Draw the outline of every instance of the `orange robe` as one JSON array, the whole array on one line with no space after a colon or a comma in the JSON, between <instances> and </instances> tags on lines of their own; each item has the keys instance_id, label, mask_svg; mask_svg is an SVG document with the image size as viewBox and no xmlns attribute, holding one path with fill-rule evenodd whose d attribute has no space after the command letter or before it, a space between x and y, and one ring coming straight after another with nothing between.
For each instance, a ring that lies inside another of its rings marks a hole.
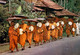
<instances>
[{"instance_id":1,"label":"orange robe","mask_svg":"<svg viewBox=\"0 0 80 55\"><path fill-rule=\"evenodd\" d=\"M26 29L27 33L27 41L29 42L30 48L31 46L32 39L33 33L33 31L30 31L29 28L31 26L35 27L33 25L29 25L27 31Z\"/></svg>"},{"instance_id":2,"label":"orange robe","mask_svg":"<svg viewBox=\"0 0 80 55\"><path fill-rule=\"evenodd\" d=\"M38 27L39 39L39 43L40 41L42 44L43 38L43 27L39 27L41 28Z\"/></svg>"},{"instance_id":3,"label":"orange robe","mask_svg":"<svg viewBox=\"0 0 80 55\"><path fill-rule=\"evenodd\" d=\"M53 23L53 24L55 27L55 38L58 39L58 30L56 22Z\"/></svg>"},{"instance_id":4,"label":"orange robe","mask_svg":"<svg viewBox=\"0 0 80 55\"><path fill-rule=\"evenodd\" d=\"M38 31L37 26L34 26L33 38L33 40L35 43L39 43L39 35Z\"/></svg>"},{"instance_id":5,"label":"orange robe","mask_svg":"<svg viewBox=\"0 0 80 55\"><path fill-rule=\"evenodd\" d=\"M47 36L46 40L49 41L50 41L50 34L51 30L50 32L50 27L47 28L47 34L46 32Z\"/></svg>"},{"instance_id":6,"label":"orange robe","mask_svg":"<svg viewBox=\"0 0 80 55\"><path fill-rule=\"evenodd\" d=\"M66 25L66 32L68 38L70 35L70 29L69 25Z\"/></svg>"},{"instance_id":7,"label":"orange robe","mask_svg":"<svg viewBox=\"0 0 80 55\"><path fill-rule=\"evenodd\" d=\"M72 25L66 24L66 31L67 37L69 37L71 32Z\"/></svg>"},{"instance_id":8,"label":"orange robe","mask_svg":"<svg viewBox=\"0 0 80 55\"><path fill-rule=\"evenodd\" d=\"M14 30L14 26L13 26L9 27L9 29L8 34L9 32L8 36L9 35L10 44L10 48L9 48L12 52L16 47L17 49L18 37L18 33Z\"/></svg>"},{"instance_id":9,"label":"orange robe","mask_svg":"<svg viewBox=\"0 0 80 55\"><path fill-rule=\"evenodd\" d=\"M76 24L74 23L73 23L72 27L73 29L74 27L76 31ZM72 29L71 30L71 32L73 36L75 35L75 31L72 31Z\"/></svg>"},{"instance_id":10,"label":"orange robe","mask_svg":"<svg viewBox=\"0 0 80 55\"><path fill-rule=\"evenodd\" d=\"M58 33L59 37L62 37L63 35L63 29L62 25L59 25L59 28Z\"/></svg>"},{"instance_id":11,"label":"orange robe","mask_svg":"<svg viewBox=\"0 0 80 55\"><path fill-rule=\"evenodd\" d=\"M50 27L47 28L44 23L43 26L43 31L44 29L43 36L44 42L49 41L50 41Z\"/></svg>"},{"instance_id":12,"label":"orange robe","mask_svg":"<svg viewBox=\"0 0 80 55\"><path fill-rule=\"evenodd\" d=\"M49 22L50 33L50 37L52 35L52 31L51 28L52 30L52 25L54 24L50 23Z\"/></svg>"},{"instance_id":13,"label":"orange robe","mask_svg":"<svg viewBox=\"0 0 80 55\"><path fill-rule=\"evenodd\" d=\"M23 29L24 33L21 35L20 35L19 39L19 43L20 43L22 47L24 47L26 40L26 36L27 38L26 32L25 32L28 27L27 24L22 24L19 26Z\"/></svg>"},{"instance_id":14,"label":"orange robe","mask_svg":"<svg viewBox=\"0 0 80 55\"><path fill-rule=\"evenodd\" d=\"M57 40L58 36L58 31L56 23L54 21L53 25L56 27L51 31L51 34L52 38L56 38Z\"/></svg>"},{"instance_id":15,"label":"orange robe","mask_svg":"<svg viewBox=\"0 0 80 55\"><path fill-rule=\"evenodd\" d=\"M58 39L58 28L56 26L55 31L56 31L55 34L55 38Z\"/></svg>"}]
</instances>

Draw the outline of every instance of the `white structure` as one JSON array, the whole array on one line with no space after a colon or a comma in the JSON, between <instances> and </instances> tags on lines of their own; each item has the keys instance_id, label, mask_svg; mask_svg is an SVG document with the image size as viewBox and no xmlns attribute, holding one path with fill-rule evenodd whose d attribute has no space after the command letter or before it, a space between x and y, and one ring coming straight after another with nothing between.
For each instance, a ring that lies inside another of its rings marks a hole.
<instances>
[{"instance_id":1,"label":"white structure","mask_svg":"<svg viewBox=\"0 0 80 55\"><path fill-rule=\"evenodd\" d=\"M80 26L78 22L76 24L77 29L76 27L76 34L79 34L79 26Z\"/></svg>"}]
</instances>

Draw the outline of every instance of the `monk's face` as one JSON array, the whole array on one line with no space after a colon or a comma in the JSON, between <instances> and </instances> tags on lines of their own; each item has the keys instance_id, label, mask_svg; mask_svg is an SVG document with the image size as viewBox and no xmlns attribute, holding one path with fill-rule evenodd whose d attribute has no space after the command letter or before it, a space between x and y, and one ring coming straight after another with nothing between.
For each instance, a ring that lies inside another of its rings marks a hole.
<instances>
[{"instance_id":1,"label":"monk's face","mask_svg":"<svg viewBox=\"0 0 80 55\"><path fill-rule=\"evenodd\" d=\"M29 21L28 24L29 25L31 25Z\"/></svg>"},{"instance_id":2,"label":"monk's face","mask_svg":"<svg viewBox=\"0 0 80 55\"><path fill-rule=\"evenodd\" d=\"M47 22L44 20L43 23L44 24Z\"/></svg>"},{"instance_id":3,"label":"monk's face","mask_svg":"<svg viewBox=\"0 0 80 55\"><path fill-rule=\"evenodd\" d=\"M53 23L53 21L50 22Z\"/></svg>"},{"instance_id":4,"label":"monk's face","mask_svg":"<svg viewBox=\"0 0 80 55\"><path fill-rule=\"evenodd\" d=\"M22 24L24 24L24 21L22 21Z\"/></svg>"},{"instance_id":5,"label":"monk's face","mask_svg":"<svg viewBox=\"0 0 80 55\"><path fill-rule=\"evenodd\" d=\"M14 24L14 22L11 22L11 26L15 25Z\"/></svg>"}]
</instances>

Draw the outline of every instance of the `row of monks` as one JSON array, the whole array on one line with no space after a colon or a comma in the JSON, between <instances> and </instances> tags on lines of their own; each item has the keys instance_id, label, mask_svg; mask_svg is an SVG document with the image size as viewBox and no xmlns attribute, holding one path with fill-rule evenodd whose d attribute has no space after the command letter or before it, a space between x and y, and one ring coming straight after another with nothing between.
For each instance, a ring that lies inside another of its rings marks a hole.
<instances>
[{"instance_id":1,"label":"row of monks","mask_svg":"<svg viewBox=\"0 0 80 55\"><path fill-rule=\"evenodd\" d=\"M43 43L50 42L50 38L53 40L62 39L63 38L63 34L64 26L66 27L66 30L65 30L68 38L69 37L71 33L73 37L74 35L75 37L76 25L73 21L72 19L68 19L66 20L62 19L58 19L57 21L57 19L53 20L54 19L50 20L48 19L44 21L33 22L36 24L34 25L33 25L29 22L31 21L26 21L29 23L25 24L24 20L22 20L22 24L16 23L15 25L14 22L11 22L10 25L8 33L9 33L8 36L9 34L10 45L10 49L12 53L13 51L16 47L17 52L18 50L18 45L17 47L18 42L22 47L22 50L26 49L25 48L25 43L28 42L29 44L29 48L31 48L32 39L35 44L35 46L39 45L39 42L42 46Z\"/></svg>"}]
</instances>

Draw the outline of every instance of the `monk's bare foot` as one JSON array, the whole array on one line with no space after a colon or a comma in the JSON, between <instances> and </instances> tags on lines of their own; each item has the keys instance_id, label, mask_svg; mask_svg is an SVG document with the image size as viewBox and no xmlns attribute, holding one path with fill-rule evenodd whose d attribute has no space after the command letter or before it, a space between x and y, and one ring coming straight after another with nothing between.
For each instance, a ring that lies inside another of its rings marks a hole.
<instances>
[{"instance_id":1,"label":"monk's bare foot","mask_svg":"<svg viewBox=\"0 0 80 55\"><path fill-rule=\"evenodd\" d=\"M21 50L23 50L21 51L25 50L24 46Z\"/></svg>"},{"instance_id":2,"label":"monk's bare foot","mask_svg":"<svg viewBox=\"0 0 80 55\"><path fill-rule=\"evenodd\" d=\"M46 42L47 41L42 42L45 44Z\"/></svg>"},{"instance_id":3,"label":"monk's bare foot","mask_svg":"<svg viewBox=\"0 0 80 55\"><path fill-rule=\"evenodd\" d=\"M13 53L13 51L10 52Z\"/></svg>"},{"instance_id":4,"label":"monk's bare foot","mask_svg":"<svg viewBox=\"0 0 80 55\"><path fill-rule=\"evenodd\" d=\"M27 47L30 48L31 48L31 46Z\"/></svg>"},{"instance_id":5,"label":"monk's bare foot","mask_svg":"<svg viewBox=\"0 0 80 55\"><path fill-rule=\"evenodd\" d=\"M22 48L21 50L23 51L25 49Z\"/></svg>"},{"instance_id":6,"label":"monk's bare foot","mask_svg":"<svg viewBox=\"0 0 80 55\"><path fill-rule=\"evenodd\" d=\"M39 45L44 45L42 43Z\"/></svg>"},{"instance_id":7,"label":"monk's bare foot","mask_svg":"<svg viewBox=\"0 0 80 55\"><path fill-rule=\"evenodd\" d=\"M69 37L69 35L66 36Z\"/></svg>"},{"instance_id":8,"label":"monk's bare foot","mask_svg":"<svg viewBox=\"0 0 80 55\"><path fill-rule=\"evenodd\" d=\"M62 36L61 39L63 39Z\"/></svg>"},{"instance_id":9,"label":"monk's bare foot","mask_svg":"<svg viewBox=\"0 0 80 55\"><path fill-rule=\"evenodd\" d=\"M78 34L75 35L78 36Z\"/></svg>"}]
</instances>

